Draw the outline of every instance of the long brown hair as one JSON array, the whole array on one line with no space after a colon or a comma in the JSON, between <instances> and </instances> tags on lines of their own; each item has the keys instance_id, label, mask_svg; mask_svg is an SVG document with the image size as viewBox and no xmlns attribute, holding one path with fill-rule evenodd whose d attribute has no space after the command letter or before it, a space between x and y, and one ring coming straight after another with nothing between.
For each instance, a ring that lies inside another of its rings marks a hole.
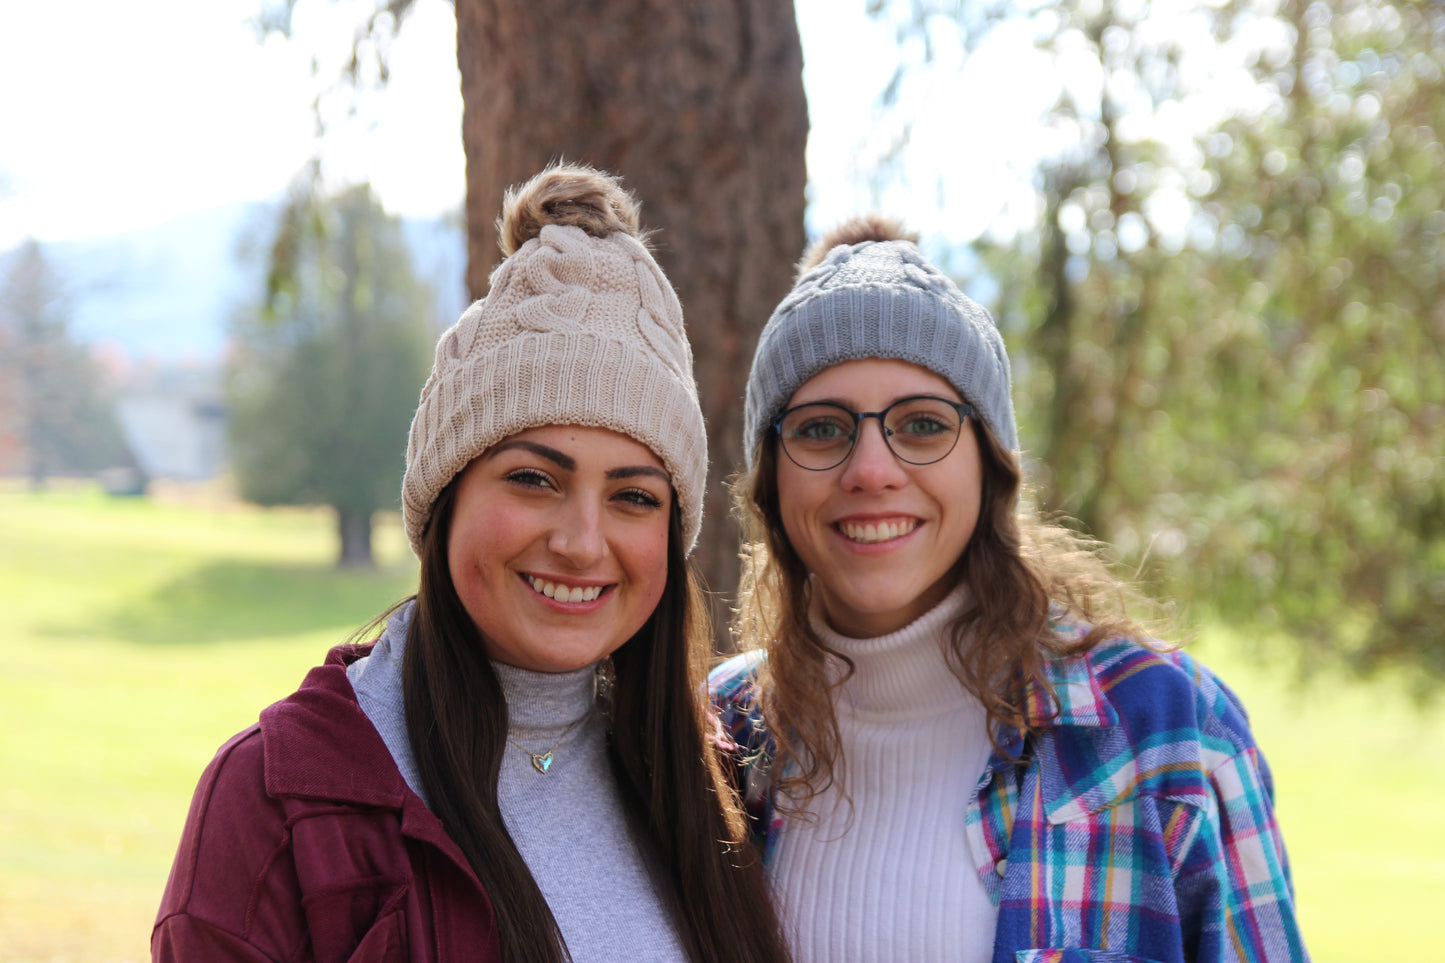
<instances>
[{"instance_id":1,"label":"long brown hair","mask_svg":"<svg viewBox=\"0 0 1445 963\"><path fill-rule=\"evenodd\" d=\"M609 753L624 799L655 850L663 875L660 886L690 959L699 962L787 960L781 932L767 896L757 855L744 842L744 822L736 798L726 783L717 750L704 737L703 679L711 648L697 577L684 553L681 520L675 497L669 535L667 583L656 609L640 631L613 654L615 673ZM556 921L503 821L496 794L508 723L505 699L478 630L455 591L447 561L448 537L457 488L455 479L439 495L423 538L420 582L403 661L403 687L408 735L431 806L467 859L491 901L504 960L555 963L570 958Z\"/></svg>"},{"instance_id":2,"label":"long brown hair","mask_svg":"<svg viewBox=\"0 0 1445 963\"><path fill-rule=\"evenodd\" d=\"M1016 455L1002 447L979 421L970 419L981 454L982 484L979 519L973 535L954 566L955 578L970 585L975 603L950 627L947 661L963 687L979 699L988 713L990 737L996 745L1005 726L1028 732L1024 695L1032 682L1051 690L1044 672L1045 659L1083 653L1107 638L1140 632L1128 611L1146 602L1109 572L1096 544L1022 507L1022 475ZM809 623L810 585L807 568L792 547L783 526L778 497L776 436L770 434L761 444L756 464L732 483L733 501L744 531L744 562L735 627L740 647L767 651L758 679L763 714L776 747L772 772L780 775L778 805L783 811L804 812L812 798L840 778L845 766L825 660L830 656L852 663L822 642ZM1093 626L1082 639L1066 640L1050 628L1054 611L1074 614Z\"/></svg>"}]
</instances>

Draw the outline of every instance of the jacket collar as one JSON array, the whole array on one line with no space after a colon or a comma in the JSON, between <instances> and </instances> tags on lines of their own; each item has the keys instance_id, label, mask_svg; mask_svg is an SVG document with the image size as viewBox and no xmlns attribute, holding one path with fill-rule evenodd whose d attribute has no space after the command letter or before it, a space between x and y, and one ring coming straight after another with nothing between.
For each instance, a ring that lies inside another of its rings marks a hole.
<instances>
[{"instance_id":1,"label":"jacket collar","mask_svg":"<svg viewBox=\"0 0 1445 963\"><path fill-rule=\"evenodd\" d=\"M1048 659L1043 666L1043 681L1031 679L1025 689L1024 715L1029 727L1039 728L1051 725L1085 727L1113 726L1118 724L1118 715L1101 687L1091 662L1090 653L1074 657Z\"/></svg>"},{"instance_id":2,"label":"jacket collar","mask_svg":"<svg viewBox=\"0 0 1445 963\"><path fill-rule=\"evenodd\" d=\"M1044 809L1050 821L1058 824L1106 808L1139 791L1199 806L1208 804L1202 759L1190 758L1176 745L1166 765L1152 758L1158 747L1135 744L1127 726L1120 723L1123 709L1106 693L1138 672L1160 664L1156 654L1125 639L1115 644L1104 643L1079 656L1054 658L1045 662L1041 680L1031 680L1025 690L1025 720L1040 735L1027 747L1023 735L1011 726L1001 732L1000 753L995 752L989 768L995 773L1037 761ZM1082 636L1088 627L1065 623L1054 626L1065 639ZM1037 760L1026 759L1026 754L1037 755Z\"/></svg>"},{"instance_id":3,"label":"jacket collar","mask_svg":"<svg viewBox=\"0 0 1445 963\"><path fill-rule=\"evenodd\" d=\"M372 807L399 812L402 835L434 845L475 882L475 875L459 847L447 833L441 821L407 785L378 732L358 704L345 666L370 653L374 644L334 646L323 665L311 670L296 694L263 710L259 725L263 739L266 792L273 797L298 799L320 804Z\"/></svg>"},{"instance_id":4,"label":"jacket collar","mask_svg":"<svg viewBox=\"0 0 1445 963\"><path fill-rule=\"evenodd\" d=\"M1105 693L1093 669L1090 653L1070 657L1047 657L1042 667L1042 677L1030 679L1024 684L1023 717L1028 730L1041 731L1049 728L1088 730L1106 729L1118 725L1118 714ZM1022 756L1025 741L1023 732L1010 724L1001 729L998 745L1002 755L995 753L993 769L1001 768Z\"/></svg>"},{"instance_id":5,"label":"jacket collar","mask_svg":"<svg viewBox=\"0 0 1445 963\"><path fill-rule=\"evenodd\" d=\"M345 665L369 653L371 645L344 645L331 649L324 664L311 670L297 693L261 712L260 725L263 736L266 790L271 796L306 798L400 810L410 792L380 737L360 707L346 675Z\"/></svg>"}]
</instances>

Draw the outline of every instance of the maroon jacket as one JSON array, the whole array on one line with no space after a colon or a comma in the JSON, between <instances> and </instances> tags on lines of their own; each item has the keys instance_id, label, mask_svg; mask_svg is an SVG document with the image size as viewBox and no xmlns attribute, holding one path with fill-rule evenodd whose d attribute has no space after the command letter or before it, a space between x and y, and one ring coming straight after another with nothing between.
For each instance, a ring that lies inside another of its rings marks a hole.
<instances>
[{"instance_id":1,"label":"maroon jacket","mask_svg":"<svg viewBox=\"0 0 1445 963\"><path fill-rule=\"evenodd\" d=\"M376 730L359 708L344 666L369 651L369 646L339 646L308 675L297 693L263 711L259 723L226 742L206 769L197 788L151 938L154 961L286 961L290 963L500 961L500 954L490 902L461 852L419 797L407 786Z\"/></svg>"}]
</instances>

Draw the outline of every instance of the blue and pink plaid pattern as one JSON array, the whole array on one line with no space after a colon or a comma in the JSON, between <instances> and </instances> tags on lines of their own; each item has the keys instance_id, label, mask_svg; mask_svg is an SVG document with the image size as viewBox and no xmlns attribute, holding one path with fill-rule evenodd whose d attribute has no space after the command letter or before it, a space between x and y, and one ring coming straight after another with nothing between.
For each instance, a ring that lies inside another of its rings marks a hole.
<instances>
[{"instance_id":1,"label":"blue and pink plaid pattern","mask_svg":"<svg viewBox=\"0 0 1445 963\"><path fill-rule=\"evenodd\" d=\"M1307 961L1297 923L1285 850L1273 812L1271 778L1237 698L1205 667L1183 652L1161 653L1127 639L1103 643L1083 657L1052 662L1047 669L1056 697L1037 684L1026 694L1026 713L1037 734L1029 739L1006 730L962 815L979 877L999 908L993 963L1064 963L1137 960L1177 963L1201 961ZM769 774L771 745L754 702L753 675L759 656L749 652L717 667L708 680L723 730L737 747L738 775L757 841L769 858L784 824L772 807ZM1072 636L1084 627L1060 623L1055 630Z\"/></svg>"}]
</instances>

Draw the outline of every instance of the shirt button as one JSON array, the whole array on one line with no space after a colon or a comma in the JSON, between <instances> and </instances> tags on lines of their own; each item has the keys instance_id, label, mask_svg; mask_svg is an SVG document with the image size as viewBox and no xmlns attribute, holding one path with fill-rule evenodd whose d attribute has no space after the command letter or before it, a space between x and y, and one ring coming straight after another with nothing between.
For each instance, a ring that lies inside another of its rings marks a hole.
<instances>
[{"instance_id":1,"label":"shirt button","mask_svg":"<svg viewBox=\"0 0 1445 963\"><path fill-rule=\"evenodd\" d=\"M1000 858L995 865L995 871L999 877L1004 877L1007 869L1007 858Z\"/></svg>"}]
</instances>

